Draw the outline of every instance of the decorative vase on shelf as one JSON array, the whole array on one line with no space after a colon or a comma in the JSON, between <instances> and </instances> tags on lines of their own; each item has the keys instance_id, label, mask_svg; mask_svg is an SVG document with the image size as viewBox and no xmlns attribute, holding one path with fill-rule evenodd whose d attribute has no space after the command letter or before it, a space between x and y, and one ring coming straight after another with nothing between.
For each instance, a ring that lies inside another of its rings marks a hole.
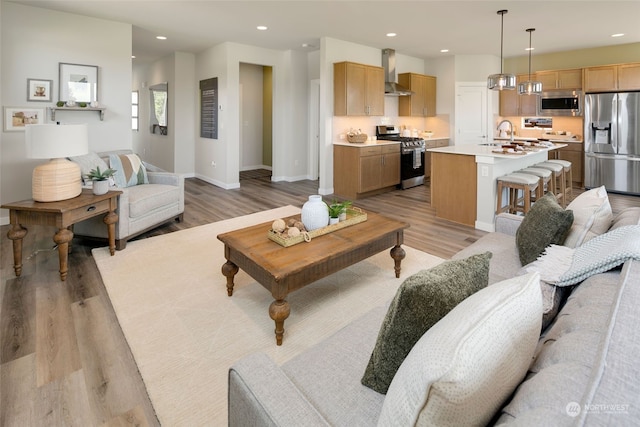
<instances>
[{"instance_id":1,"label":"decorative vase on shelf","mask_svg":"<svg viewBox=\"0 0 640 427\"><path fill-rule=\"evenodd\" d=\"M327 205L322 201L322 197L319 195L311 195L306 203L303 204L301 215L301 219L308 232L328 225L329 221L329 214Z\"/></svg>"}]
</instances>

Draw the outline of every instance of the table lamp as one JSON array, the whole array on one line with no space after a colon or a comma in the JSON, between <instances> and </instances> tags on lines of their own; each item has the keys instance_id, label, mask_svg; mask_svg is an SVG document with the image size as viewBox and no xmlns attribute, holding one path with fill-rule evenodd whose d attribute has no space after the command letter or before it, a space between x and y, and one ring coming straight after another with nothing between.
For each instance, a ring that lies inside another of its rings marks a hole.
<instances>
[{"instance_id":1,"label":"table lamp","mask_svg":"<svg viewBox=\"0 0 640 427\"><path fill-rule=\"evenodd\" d=\"M88 153L88 128L87 124L71 125L39 124L25 126L25 134L27 153L28 158L52 160L35 168L32 177L32 198L39 202L51 202L69 199L77 196L82 192L81 171L79 165L65 158L67 157L83 155Z\"/></svg>"}]
</instances>

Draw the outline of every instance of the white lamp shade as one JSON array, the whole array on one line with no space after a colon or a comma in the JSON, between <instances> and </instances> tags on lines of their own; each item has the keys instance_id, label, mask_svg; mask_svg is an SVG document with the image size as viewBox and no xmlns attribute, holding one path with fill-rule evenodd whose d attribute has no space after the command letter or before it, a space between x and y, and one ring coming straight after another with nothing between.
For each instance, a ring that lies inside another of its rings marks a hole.
<instances>
[{"instance_id":1,"label":"white lamp shade","mask_svg":"<svg viewBox=\"0 0 640 427\"><path fill-rule=\"evenodd\" d=\"M45 159L62 158L83 155L88 153L88 124L65 125L47 124L25 125L25 139L28 158L41 159Z\"/></svg>"}]
</instances>

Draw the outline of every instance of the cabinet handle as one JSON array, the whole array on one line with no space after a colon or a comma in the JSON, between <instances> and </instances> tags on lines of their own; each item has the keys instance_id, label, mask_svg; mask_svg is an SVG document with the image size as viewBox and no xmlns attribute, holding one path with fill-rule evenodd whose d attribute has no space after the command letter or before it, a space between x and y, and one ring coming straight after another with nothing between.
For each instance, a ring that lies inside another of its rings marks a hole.
<instances>
[{"instance_id":1,"label":"cabinet handle","mask_svg":"<svg viewBox=\"0 0 640 427\"><path fill-rule=\"evenodd\" d=\"M87 212L90 212L95 210L96 208L95 206L91 206L87 208Z\"/></svg>"}]
</instances>

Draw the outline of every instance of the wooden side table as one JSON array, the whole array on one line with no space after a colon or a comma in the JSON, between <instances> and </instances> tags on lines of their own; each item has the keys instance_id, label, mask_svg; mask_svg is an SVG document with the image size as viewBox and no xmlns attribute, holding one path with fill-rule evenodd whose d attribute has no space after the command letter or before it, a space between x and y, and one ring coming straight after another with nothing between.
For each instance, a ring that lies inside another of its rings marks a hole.
<instances>
[{"instance_id":1,"label":"wooden side table","mask_svg":"<svg viewBox=\"0 0 640 427\"><path fill-rule=\"evenodd\" d=\"M38 202L31 200L27 200L5 204L0 207L9 210L11 227L7 234L8 238L13 241L14 269L17 278L22 274L22 241L28 232L24 225L37 225L54 226L58 229L53 238L58 248L61 281L65 281L68 273L68 259L69 243L73 239L72 224L106 213L104 221L108 229L108 236L110 252L113 257L115 250L115 227L118 217L115 211L117 207L117 197L122 191L110 191L103 195L95 196L90 189L84 189L80 195L71 199L55 202Z\"/></svg>"}]
</instances>

